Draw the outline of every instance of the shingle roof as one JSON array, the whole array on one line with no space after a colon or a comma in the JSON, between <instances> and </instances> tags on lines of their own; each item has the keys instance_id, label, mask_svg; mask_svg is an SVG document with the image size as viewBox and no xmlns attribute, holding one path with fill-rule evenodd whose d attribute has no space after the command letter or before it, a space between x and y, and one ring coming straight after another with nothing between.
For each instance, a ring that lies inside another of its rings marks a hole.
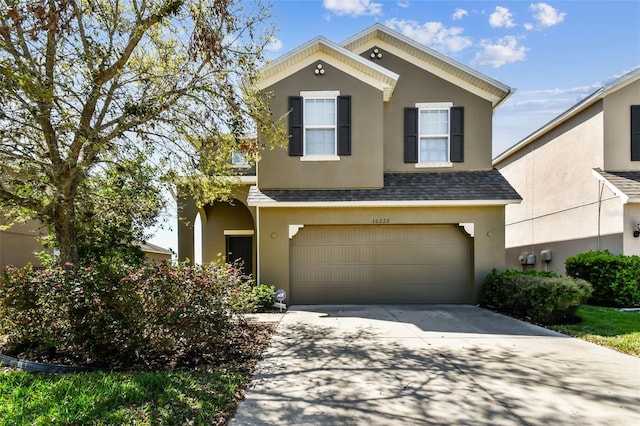
<instances>
[{"instance_id":1,"label":"shingle roof","mask_svg":"<svg viewBox=\"0 0 640 426\"><path fill-rule=\"evenodd\" d=\"M429 173L388 173L384 175L384 187L379 189L348 189L308 190L304 189L278 190L251 188L248 199L249 205L276 205L280 203L312 204L325 203L371 203L398 202L404 204L415 202L422 204L436 203L443 204L487 204L491 202L498 204L504 204L521 200L520 196L496 169L489 171Z\"/></svg>"},{"instance_id":2,"label":"shingle roof","mask_svg":"<svg viewBox=\"0 0 640 426\"><path fill-rule=\"evenodd\" d=\"M611 189L619 196L623 198L623 202L640 202L640 171L616 171L606 172L599 169L594 169L594 172L602 177Z\"/></svg>"}]
</instances>

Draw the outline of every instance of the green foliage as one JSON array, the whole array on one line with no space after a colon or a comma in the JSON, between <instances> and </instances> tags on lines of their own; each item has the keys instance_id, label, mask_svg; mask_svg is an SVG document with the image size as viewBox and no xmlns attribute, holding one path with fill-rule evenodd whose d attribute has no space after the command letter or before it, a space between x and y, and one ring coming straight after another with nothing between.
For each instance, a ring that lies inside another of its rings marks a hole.
<instances>
[{"instance_id":1,"label":"green foliage","mask_svg":"<svg viewBox=\"0 0 640 426\"><path fill-rule=\"evenodd\" d=\"M77 425L209 425L220 424L225 417L226 406L247 380L246 373L207 368L184 371L173 371L126 373L95 373L56 375L34 374L18 371L8 371L0 374L0 423L4 425Z\"/></svg>"},{"instance_id":2,"label":"green foliage","mask_svg":"<svg viewBox=\"0 0 640 426\"><path fill-rule=\"evenodd\" d=\"M113 192L118 180L109 174L126 168L124 176L135 177L132 166L126 163L132 151L139 150L160 174L153 179L194 198L199 205L218 199L228 198L236 181L230 178L240 172L229 166L232 152L245 152L255 162L263 148L287 141L284 125L271 116L267 94L256 90L265 45L272 39L268 8L259 1L229 0L173 0L74 2L59 0L40 2L0 0L2 39L0 43L0 130L0 206L21 219L37 219L48 227L59 251L58 265L69 261L78 265L82 256L116 258L118 251L106 249L138 234L136 227L145 221L144 207L149 197L145 183L134 179L124 183L121 192ZM102 207L124 201L120 211L126 211L123 221L108 222L119 216ZM130 210L140 198L134 187L145 193L140 205ZM136 255L131 253L116 261L126 263ZM129 220L141 216L143 221L134 223Z\"/></svg>"},{"instance_id":3,"label":"green foliage","mask_svg":"<svg viewBox=\"0 0 640 426\"><path fill-rule=\"evenodd\" d=\"M561 277L550 271L541 272L535 271L521 272L511 269L500 271L495 269L487 276L482 291L482 299L483 303L500 311L522 317L526 317L536 322L547 324L557 323L571 319L576 309L590 297L592 290L591 284L583 280Z\"/></svg>"},{"instance_id":4,"label":"green foliage","mask_svg":"<svg viewBox=\"0 0 640 426\"><path fill-rule=\"evenodd\" d=\"M589 303L595 305L621 307L640 304L640 256L635 256L614 255L607 251L589 251L567 258L565 262L567 275L586 280L593 285L594 291Z\"/></svg>"},{"instance_id":5,"label":"green foliage","mask_svg":"<svg viewBox=\"0 0 640 426\"><path fill-rule=\"evenodd\" d=\"M581 321L574 324L559 325L550 327L559 332L626 353L640 356L640 311L622 311L613 308L584 305L577 310L576 315Z\"/></svg>"},{"instance_id":6,"label":"green foliage","mask_svg":"<svg viewBox=\"0 0 640 426\"><path fill-rule=\"evenodd\" d=\"M78 363L127 365L135 360L139 363L169 355L187 362L212 350L218 340L223 338L238 305L236 300L241 298L242 278L229 265L212 265L201 268L184 264L173 266L164 263L126 269L116 272L110 269L66 266L40 271L29 268L6 268L0 287L0 333L6 336L9 353L27 352L37 357L64 356Z\"/></svg>"},{"instance_id":7,"label":"green foliage","mask_svg":"<svg viewBox=\"0 0 640 426\"><path fill-rule=\"evenodd\" d=\"M275 293L276 289L274 285L261 284L251 287L251 299L253 300L256 312L265 312L272 308L273 304L275 301Z\"/></svg>"}]
</instances>

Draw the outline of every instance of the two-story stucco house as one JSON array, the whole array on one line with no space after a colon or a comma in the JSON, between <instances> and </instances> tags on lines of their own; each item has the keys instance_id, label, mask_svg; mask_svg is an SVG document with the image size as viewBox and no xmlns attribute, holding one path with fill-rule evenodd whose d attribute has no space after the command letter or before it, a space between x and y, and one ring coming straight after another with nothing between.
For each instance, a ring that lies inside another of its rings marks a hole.
<instances>
[{"instance_id":1,"label":"two-story stucco house","mask_svg":"<svg viewBox=\"0 0 640 426\"><path fill-rule=\"evenodd\" d=\"M494 164L525 200L521 204L506 206L506 228L507 266L519 268L519 259L539 269L549 268L563 274L565 259L580 252L598 249L625 254L640 254L640 67L602 87L494 159Z\"/></svg>"},{"instance_id":2,"label":"two-story stucco house","mask_svg":"<svg viewBox=\"0 0 640 426\"><path fill-rule=\"evenodd\" d=\"M264 151L255 177L246 176L232 203L216 203L199 209L182 199L181 214L192 222L199 210L202 220L203 263L223 256L230 261L241 258L260 283L273 284L288 291L288 304L400 303L474 303L486 274L494 267L504 267L504 206L521 201L518 194L492 165L492 112L511 94L511 88L384 27L377 24L338 45L320 36L273 61L264 71L260 89L273 93L272 110L275 117L288 114L289 139L287 148ZM179 226L179 257L193 258L193 230L185 223Z\"/></svg>"}]
</instances>

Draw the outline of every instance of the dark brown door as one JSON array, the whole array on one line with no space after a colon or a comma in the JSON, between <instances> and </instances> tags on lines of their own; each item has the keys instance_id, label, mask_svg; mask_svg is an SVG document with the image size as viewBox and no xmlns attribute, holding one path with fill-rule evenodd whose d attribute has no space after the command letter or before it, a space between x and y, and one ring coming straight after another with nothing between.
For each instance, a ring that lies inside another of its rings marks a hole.
<instances>
[{"instance_id":1,"label":"dark brown door","mask_svg":"<svg viewBox=\"0 0 640 426\"><path fill-rule=\"evenodd\" d=\"M252 274L252 236L238 236L228 235L226 242L227 252L226 261L231 264L238 263L244 275L248 276Z\"/></svg>"}]
</instances>

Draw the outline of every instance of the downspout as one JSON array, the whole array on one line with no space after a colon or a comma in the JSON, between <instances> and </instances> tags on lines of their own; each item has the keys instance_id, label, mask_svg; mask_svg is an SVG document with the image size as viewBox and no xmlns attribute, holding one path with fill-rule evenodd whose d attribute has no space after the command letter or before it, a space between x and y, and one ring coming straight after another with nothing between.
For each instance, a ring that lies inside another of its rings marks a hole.
<instances>
[{"instance_id":1,"label":"downspout","mask_svg":"<svg viewBox=\"0 0 640 426\"><path fill-rule=\"evenodd\" d=\"M600 187L598 201L598 205L597 228L597 250L599 251L601 247L601 215L602 199L604 187L604 182L600 181L599 184Z\"/></svg>"}]
</instances>

